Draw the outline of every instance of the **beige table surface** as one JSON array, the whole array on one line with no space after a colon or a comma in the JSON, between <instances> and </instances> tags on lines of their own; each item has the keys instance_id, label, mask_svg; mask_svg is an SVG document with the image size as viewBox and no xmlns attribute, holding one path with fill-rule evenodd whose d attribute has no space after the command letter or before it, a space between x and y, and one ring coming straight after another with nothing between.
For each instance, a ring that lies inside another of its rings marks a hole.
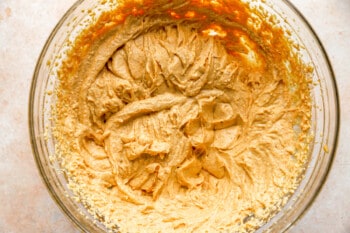
<instances>
[{"instance_id":1,"label":"beige table surface","mask_svg":"<svg viewBox=\"0 0 350 233\"><path fill-rule=\"evenodd\" d=\"M28 100L31 80L36 61L43 46L51 31L67 9L73 4L75 0L0 0L0 166L0 233L23 232L62 232L69 233L78 231L74 226L63 214L51 199L40 177L33 159L29 138L28 127ZM341 100L341 127L337 155L326 184L315 202L307 213L301 220L290 232L321 233L325 232L350 233L350 103L350 0L291 0L309 21L324 44L334 68Z\"/></svg>"}]
</instances>

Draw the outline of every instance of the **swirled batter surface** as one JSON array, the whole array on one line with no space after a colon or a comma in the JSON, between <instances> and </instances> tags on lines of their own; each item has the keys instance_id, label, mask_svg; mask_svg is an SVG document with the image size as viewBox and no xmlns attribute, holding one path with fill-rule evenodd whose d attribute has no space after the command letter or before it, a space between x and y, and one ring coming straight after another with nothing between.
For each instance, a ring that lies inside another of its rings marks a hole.
<instances>
[{"instance_id":1,"label":"swirled batter surface","mask_svg":"<svg viewBox=\"0 0 350 233\"><path fill-rule=\"evenodd\" d=\"M121 22L110 24L106 30L94 39L83 56L76 57L80 50L76 46L60 73L60 85L57 92L56 135L60 160L69 180L69 185L78 197L96 217L113 230L116 225L121 232L193 232L252 231L269 219L284 203L297 186L307 158L306 135L309 127L310 107L307 83L302 66L297 60L288 60L290 67L301 66L299 71L291 71L284 63L291 53L283 40L283 32L270 29L269 40L258 36L251 27L246 6L236 3L235 7L242 13L234 25L214 24L209 20L211 16L202 11L194 11L192 4L177 11L165 11L147 15L142 11L134 15L129 15ZM86 43L82 38L77 44ZM76 66L72 68L72 60Z\"/></svg>"}]
</instances>

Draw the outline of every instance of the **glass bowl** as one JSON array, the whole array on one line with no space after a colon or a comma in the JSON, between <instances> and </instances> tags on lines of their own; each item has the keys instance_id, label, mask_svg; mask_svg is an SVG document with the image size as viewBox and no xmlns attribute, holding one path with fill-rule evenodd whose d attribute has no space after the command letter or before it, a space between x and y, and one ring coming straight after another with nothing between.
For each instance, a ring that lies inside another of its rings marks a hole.
<instances>
[{"instance_id":1,"label":"glass bowl","mask_svg":"<svg viewBox=\"0 0 350 233\"><path fill-rule=\"evenodd\" d=\"M315 84L311 90L312 104L312 129L314 138L310 145L310 161L298 188L283 208L268 222L256 231L259 232L284 232L291 228L303 215L313 202L320 191L330 169L336 149L339 126L339 111L337 87L331 65L324 49L312 28L305 19L291 3L285 0L267 0L259 3L266 10L272 13L283 23L282 27L289 30L293 39L302 45L301 56L304 61L313 65L314 69L313 76L313 83ZM67 186L65 174L61 171L60 166L53 158L55 151L55 141L52 135L52 107L55 102L54 89L57 84L55 73L62 57L56 56L67 49L66 43L73 40L86 26L85 22L91 22L91 11L95 12L95 19L104 10L108 10L108 5L100 6L98 2L91 0L80 0L73 5L58 23L45 44L37 63L34 73L30 92L29 111L29 127L32 147L37 166L49 192L57 204L68 218L83 232L96 232L107 231L106 227L94 219L81 204L75 201L72 193Z\"/></svg>"}]
</instances>

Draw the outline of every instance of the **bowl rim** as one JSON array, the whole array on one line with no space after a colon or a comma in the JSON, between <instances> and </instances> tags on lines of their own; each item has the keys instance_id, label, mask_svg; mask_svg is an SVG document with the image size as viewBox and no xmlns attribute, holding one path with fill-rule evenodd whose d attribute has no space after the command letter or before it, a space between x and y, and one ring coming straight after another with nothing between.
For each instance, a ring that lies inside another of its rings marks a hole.
<instances>
[{"instance_id":1,"label":"bowl rim","mask_svg":"<svg viewBox=\"0 0 350 233\"><path fill-rule=\"evenodd\" d=\"M74 4L68 8L68 10L62 15L60 19L54 27L48 38L46 40L43 48L40 53L36 63L32 78L32 80L30 88L28 110L28 120L30 139L31 146L33 155L36 165L41 177L41 179L45 186L49 194L64 215L72 223L81 230L86 231L81 227L79 222L69 211L64 203L56 192L53 188L46 174L40 159L37 142L35 138L34 121L35 116L34 107L34 102L36 91L36 87L38 80L38 76L41 65L44 57L49 47L52 40L57 34L58 31L64 23L68 16L85 0L76 0Z\"/></svg>"},{"instance_id":2,"label":"bowl rim","mask_svg":"<svg viewBox=\"0 0 350 233\"><path fill-rule=\"evenodd\" d=\"M303 209L300 215L298 215L296 219L285 229L285 232L295 226L307 213L315 202L315 201L324 187L327 180L329 176L330 171L333 165L338 147L339 137L339 131L341 122L340 115L341 110L340 108L338 87L334 70L330 59L322 42L316 32L312 26L301 11L289 0L282 0L301 20L309 31L311 36L314 38L326 63L330 74L332 86L329 88L332 88L334 92L335 98L334 97L335 107L334 105L336 111L335 114L334 141L331 152L329 151L330 158L325 171L322 178L317 186L316 190L313 194L306 206Z\"/></svg>"},{"instance_id":3,"label":"bowl rim","mask_svg":"<svg viewBox=\"0 0 350 233\"><path fill-rule=\"evenodd\" d=\"M34 107L34 101L37 90L36 88L38 81L38 75L44 57L50 45L50 43L66 20L70 14L86 0L77 0L62 16L46 40L45 44L38 57L32 78L29 95L28 114L28 127L32 151L35 162L40 174L42 182L43 182L49 194L59 208L64 214L79 230L86 231L80 224L80 223L70 212L53 187L48 177L47 177L40 158L34 127L35 116ZM325 185L334 161L338 147L339 137L339 131L341 122L340 113L341 112L339 98L339 93L334 70L328 55L324 46L314 29L306 18L296 6L289 0L281 0L285 5L292 10L296 17L298 17L305 25L310 34L315 40L326 63L331 79L331 83L335 98L334 97L335 118L334 135L334 141L331 149L328 153L330 157L322 177L310 199L304 207L301 212L289 225L285 227L284 232L286 232L298 223L307 213L319 195Z\"/></svg>"}]
</instances>

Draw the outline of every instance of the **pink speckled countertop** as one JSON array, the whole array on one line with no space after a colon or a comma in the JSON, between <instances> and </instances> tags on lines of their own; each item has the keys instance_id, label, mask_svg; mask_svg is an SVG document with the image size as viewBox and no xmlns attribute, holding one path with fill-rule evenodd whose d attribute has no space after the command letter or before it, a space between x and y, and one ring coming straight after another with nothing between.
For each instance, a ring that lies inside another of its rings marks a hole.
<instances>
[{"instance_id":1,"label":"pink speckled countertop","mask_svg":"<svg viewBox=\"0 0 350 233\"><path fill-rule=\"evenodd\" d=\"M30 84L36 61L45 42L53 28L65 12L75 1L71 0L0 0L0 167L0 233L6 233L19 232L23 233L36 232L79 232L74 226L63 214L51 199L38 173L32 154L28 130L28 104ZM327 51L334 69L338 85L341 101L341 127L337 155L326 184L312 207L296 226L288 232L320 233L327 232L350 233L350 158L349 154L350 148L350 47L350 0L291 0L304 15L317 32Z\"/></svg>"}]
</instances>

